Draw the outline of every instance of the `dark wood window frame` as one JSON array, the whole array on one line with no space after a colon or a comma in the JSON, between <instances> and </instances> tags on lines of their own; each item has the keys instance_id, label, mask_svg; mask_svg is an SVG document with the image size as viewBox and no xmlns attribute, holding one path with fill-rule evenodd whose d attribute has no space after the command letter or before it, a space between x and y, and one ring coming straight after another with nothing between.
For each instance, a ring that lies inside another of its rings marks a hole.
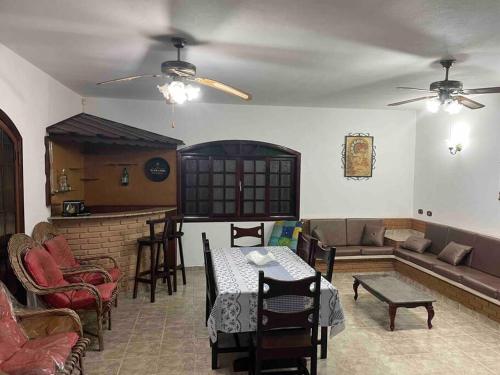
<instances>
[{"instance_id":1,"label":"dark wood window frame","mask_svg":"<svg viewBox=\"0 0 500 375\"><path fill-rule=\"evenodd\" d=\"M258 221L297 220L300 212L300 173L301 153L279 145L264 142L241 140L228 140L202 143L180 149L177 153L178 209L184 214L186 221L197 222L226 221Z\"/></svg>"}]
</instances>

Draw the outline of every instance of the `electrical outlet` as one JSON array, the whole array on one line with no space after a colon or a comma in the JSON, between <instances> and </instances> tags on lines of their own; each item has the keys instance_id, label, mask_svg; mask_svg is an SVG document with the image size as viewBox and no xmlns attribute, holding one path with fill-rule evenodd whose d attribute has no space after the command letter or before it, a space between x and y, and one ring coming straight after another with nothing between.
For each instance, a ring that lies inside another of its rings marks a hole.
<instances>
[{"instance_id":1,"label":"electrical outlet","mask_svg":"<svg viewBox=\"0 0 500 375\"><path fill-rule=\"evenodd\" d=\"M424 210L423 212L423 209L418 209L418 214L423 214Z\"/></svg>"},{"instance_id":2,"label":"electrical outlet","mask_svg":"<svg viewBox=\"0 0 500 375\"><path fill-rule=\"evenodd\" d=\"M431 217L432 215L432 211L429 210L426 212L427 216Z\"/></svg>"}]
</instances>

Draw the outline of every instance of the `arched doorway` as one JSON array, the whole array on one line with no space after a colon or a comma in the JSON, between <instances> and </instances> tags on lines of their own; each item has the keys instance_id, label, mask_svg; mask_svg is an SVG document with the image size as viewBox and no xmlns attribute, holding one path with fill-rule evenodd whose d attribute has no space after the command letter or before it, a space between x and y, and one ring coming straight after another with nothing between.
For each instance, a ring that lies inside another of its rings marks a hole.
<instances>
[{"instance_id":1,"label":"arched doorway","mask_svg":"<svg viewBox=\"0 0 500 375\"><path fill-rule=\"evenodd\" d=\"M9 239L12 234L24 231L23 179L22 166L22 138L18 130L8 116L0 109L0 279L18 299L21 302L25 303L26 297L24 290L11 271L9 265L7 249L7 244Z\"/></svg>"}]
</instances>

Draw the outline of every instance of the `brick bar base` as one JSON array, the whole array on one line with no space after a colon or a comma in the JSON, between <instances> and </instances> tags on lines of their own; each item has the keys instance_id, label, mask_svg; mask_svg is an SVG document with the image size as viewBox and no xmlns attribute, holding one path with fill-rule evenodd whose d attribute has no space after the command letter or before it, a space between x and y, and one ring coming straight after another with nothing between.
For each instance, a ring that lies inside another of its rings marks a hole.
<instances>
[{"instance_id":1,"label":"brick bar base","mask_svg":"<svg viewBox=\"0 0 500 375\"><path fill-rule=\"evenodd\" d=\"M123 213L122 217L111 216L107 218L99 215L81 218L66 219L62 218L58 219L52 218L52 222L67 239L75 256L80 257L99 255L111 255L117 262L124 275L121 287L128 291L132 288L135 272L137 253L137 238L149 235L149 227L145 222L150 219L156 219L164 217L165 213L157 210L138 214ZM149 252L145 251L145 257L142 261L143 268L149 266ZM105 268L111 267L111 262L100 263Z\"/></svg>"}]
</instances>

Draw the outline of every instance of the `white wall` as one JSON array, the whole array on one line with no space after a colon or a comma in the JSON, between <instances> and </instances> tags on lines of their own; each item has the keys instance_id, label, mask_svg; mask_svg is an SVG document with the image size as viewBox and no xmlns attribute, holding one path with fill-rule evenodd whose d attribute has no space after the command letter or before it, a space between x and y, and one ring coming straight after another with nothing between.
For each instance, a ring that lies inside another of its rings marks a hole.
<instances>
[{"instance_id":1,"label":"white wall","mask_svg":"<svg viewBox=\"0 0 500 375\"><path fill-rule=\"evenodd\" d=\"M44 143L45 127L82 111L80 96L67 88L4 46L0 43L0 107L12 120L22 135L23 141L24 197L26 233L31 233L32 227L39 221L46 220L49 215L49 211L45 204Z\"/></svg>"},{"instance_id":2,"label":"white wall","mask_svg":"<svg viewBox=\"0 0 500 375\"><path fill-rule=\"evenodd\" d=\"M484 95L474 98L487 106L485 108L473 111L464 109L460 114L452 116L443 114L418 113L416 131L414 206L416 217L496 236L500 235L500 203L499 199L500 183L500 97L496 95ZM446 142L449 137L450 127L459 122L466 124L469 129L469 144L464 150L453 156L449 153ZM434 215L430 218L416 214L418 208L432 211Z\"/></svg>"},{"instance_id":3,"label":"white wall","mask_svg":"<svg viewBox=\"0 0 500 375\"><path fill-rule=\"evenodd\" d=\"M302 153L301 197L301 217L409 217L412 211L415 122L415 113L402 111L305 108L238 105L224 105L193 103L182 107L176 106L175 117L176 128L171 128L171 108L161 101L142 101L96 98L89 98L85 107L85 112L181 139L188 145L214 140L233 139L252 139L284 145ZM341 153L344 136L350 132L368 132L374 136L377 149L377 160L373 178L367 181L349 181L344 178L341 166ZM187 225L185 238L186 248L186 256L188 265L201 264L202 260L199 251L201 244L200 233L205 230L214 246L227 246L229 242L229 223L201 223Z\"/></svg>"}]
</instances>

